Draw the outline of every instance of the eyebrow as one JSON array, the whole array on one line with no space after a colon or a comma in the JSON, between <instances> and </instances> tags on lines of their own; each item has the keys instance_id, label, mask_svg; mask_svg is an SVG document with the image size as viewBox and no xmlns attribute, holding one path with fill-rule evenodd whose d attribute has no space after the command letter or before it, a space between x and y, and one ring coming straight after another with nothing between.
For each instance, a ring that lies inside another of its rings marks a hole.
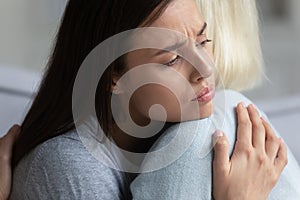
<instances>
[{"instance_id":1,"label":"eyebrow","mask_svg":"<svg viewBox=\"0 0 300 200\"><path fill-rule=\"evenodd\" d=\"M177 49L178 49L186 43L188 41L182 41L184 42L177 43L173 45L166 47L156 52L154 55L155 56L161 55L161 54L174 51Z\"/></svg>"},{"instance_id":2,"label":"eyebrow","mask_svg":"<svg viewBox=\"0 0 300 200\"><path fill-rule=\"evenodd\" d=\"M202 35L205 30L207 26L207 25L206 21L203 26L197 35L198 36Z\"/></svg>"},{"instance_id":3,"label":"eyebrow","mask_svg":"<svg viewBox=\"0 0 300 200\"><path fill-rule=\"evenodd\" d=\"M164 48L164 49L157 51L154 55L154 57L160 55L164 53L171 52L179 48L184 45L187 41L182 41L184 42L174 44L174 45L169 46ZM197 36L201 36L206 29L207 28L207 24L205 21L201 29L198 33Z\"/></svg>"}]
</instances>

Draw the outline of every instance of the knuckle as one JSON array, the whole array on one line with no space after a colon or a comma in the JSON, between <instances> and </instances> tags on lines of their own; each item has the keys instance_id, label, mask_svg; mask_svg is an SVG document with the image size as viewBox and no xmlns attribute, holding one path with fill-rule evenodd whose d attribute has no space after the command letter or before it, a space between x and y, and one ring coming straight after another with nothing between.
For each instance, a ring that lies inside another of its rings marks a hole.
<instances>
[{"instance_id":1,"label":"knuckle","mask_svg":"<svg viewBox=\"0 0 300 200\"><path fill-rule=\"evenodd\" d=\"M251 148L247 146L244 146L241 150L241 152L245 155L248 160L252 157L252 154L253 152Z\"/></svg>"},{"instance_id":2,"label":"knuckle","mask_svg":"<svg viewBox=\"0 0 300 200\"><path fill-rule=\"evenodd\" d=\"M273 135L272 135L268 137L267 140L272 143L276 143L277 141L276 137Z\"/></svg>"},{"instance_id":3,"label":"knuckle","mask_svg":"<svg viewBox=\"0 0 300 200\"><path fill-rule=\"evenodd\" d=\"M266 155L262 154L260 154L257 156L257 160L260 166L264 166L266 164L267 160L267 159Z\"/></svg>"},{"instance_id":4,"label":"knuckle","mask_svg":"<svg viewBox=\"0 0 300 200\"><path fill-rule=\"evenodd\" d=\"M284 166L286 166L288 164L288 160L287 156L284 156L283 161Z\"/></svg>"},{"instance_id":5,"label":"knuckle","mask_svg":"<svg viewBox=\"0 0 300 200\"><path fill-rule=\"evenodd\" d=\"M223 148L228 146L228 144L226 140L224 139L219 139L216 144L217 147Z\"/></svg>"},{"instance_id":6,"label":"knuckle","mask_svg":"<svg viewBox=\"0 0 300 200\"><path fill-rule=\"evenodd\" d=\"M277 147L277 150L280 146L280 142L281 143L279 138L276 137L276 135L273 139L272 143Z\"/></svg>"},{"instance_id":7,"label":"knuckle","mask_svg":"<svg viewBox=\"0 0 300 200\"><path fill-rule=\"evenodd\" d=\"M280 164L278 164L282 167L284 167L288 164L288 160L287 156L284 156L280 158L277 158Z\"/></svg>"},{"instance_id":8,"label":"knuckle","mask_svg":"<svg viewBox=\"0 0 300 200\"><path fill-rule=\"evenodd\" d=\"M258 120L253 120L252 122L252 126L256 128L261 128L262 127L262 123Z\"/></svg>"},{"instance_id":9,"label":"knuckle","mask_svg":"<svg viewBox=\"0 0 300 200\"><path fill-rule=\"evenodd\" d=\"M273 143L279 144L280 142L276 136L274 135L276 134L272 134L268 136L267 140L268 140Z\"/></svg>"},{"instance_id":10,"label":"knuckle","mask_svg":"<svg viewBox=\"0 0 300 200\"><path fill-rule=\"evenodd\" d=\"M248 120L244 120L246 121L241 121L240 126L244 127L242 128L247 128L248 129L252 128L252 123Z\"/></svg>"}]
</instances>

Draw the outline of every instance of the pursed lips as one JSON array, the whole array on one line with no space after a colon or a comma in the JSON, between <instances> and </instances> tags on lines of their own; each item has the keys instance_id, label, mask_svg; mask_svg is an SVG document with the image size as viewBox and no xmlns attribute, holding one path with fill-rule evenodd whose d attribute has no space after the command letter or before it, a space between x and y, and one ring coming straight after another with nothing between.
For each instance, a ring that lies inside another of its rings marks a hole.
<instances>
[{"instance_id":1,"label":"pursed lips","mask_svg":"<svg viewBox=\"0 0 300 200\"><path fill-rule=\"evenodd\" d=\"M193 98L192 101L205 101L207 99L208 101L211 97L212 99L214 95L214 88L212 87L206 86L202 89L201 89L197 96L198 97ZM208 98L205 98L206 97Z\"/></svg>"}]
</instances>

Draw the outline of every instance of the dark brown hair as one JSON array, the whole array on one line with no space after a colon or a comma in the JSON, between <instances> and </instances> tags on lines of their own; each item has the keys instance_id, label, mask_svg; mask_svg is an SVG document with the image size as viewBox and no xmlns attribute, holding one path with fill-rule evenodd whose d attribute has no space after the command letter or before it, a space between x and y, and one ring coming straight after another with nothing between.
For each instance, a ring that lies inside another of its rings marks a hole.
<instances>
[{"instance_id":1,"label":"dark brown hair","mask_svg":"<svg viewBox=\"0 0 300 200\"><path fill-rule=\"evenodd\" d=\"M148 0L144 1L140 0L69 0L56 39L56 43L51 57L49 60L44 77L33 103L22 124L22 131L14 147L13 167L20 161L20 159L38 145L49 139L67 132L75 128L72 113L72 92L75 79L80 66L87 55L100 43L112 36L123 31L135 28L144 22L150 23L159 17L171 0ZM109 130L108 125L113 121L110 108L111 96L110 90L113 72L122 70L123 64L122 59L118 59L118 61L113 63L105 72L101 78L96 93L96 110L99 121L104 131ZM147 18L151 15L151 19Z\"/></svg>"}]
</instances>

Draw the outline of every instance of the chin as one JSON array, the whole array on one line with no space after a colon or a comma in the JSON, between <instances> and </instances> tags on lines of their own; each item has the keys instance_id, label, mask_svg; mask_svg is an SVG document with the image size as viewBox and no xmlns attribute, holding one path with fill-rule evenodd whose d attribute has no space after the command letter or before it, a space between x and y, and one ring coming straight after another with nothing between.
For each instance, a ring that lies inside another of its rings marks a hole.
<instances>
[{"instance_id":1,"label":"chin","mask_svg":"<svg viewBox=\"0 0 300 200\"><path fill-rule=\"evenodd\" d=\"M214 110L213 102L212 101L204 105L199 107L200 108L199 111L200 115L199 119L207 118L208 117L212 115Z\"/></svg>"},{"instance_id":2,"label":"chin","mask_svg":"<svg viewBox=\"0 0 300 200\"><path fill-rule=\"evenodd\" d=\"M187 121L198 120L210 117L213 113L214 109L213 102L211 101L205 104L199 105L199 108L198 113L196 109L190 110L183 116L173 115L168 116L167 122L182 122ZM173 118L169 116L177 116Z\"/></svg>"}]
</instances>

